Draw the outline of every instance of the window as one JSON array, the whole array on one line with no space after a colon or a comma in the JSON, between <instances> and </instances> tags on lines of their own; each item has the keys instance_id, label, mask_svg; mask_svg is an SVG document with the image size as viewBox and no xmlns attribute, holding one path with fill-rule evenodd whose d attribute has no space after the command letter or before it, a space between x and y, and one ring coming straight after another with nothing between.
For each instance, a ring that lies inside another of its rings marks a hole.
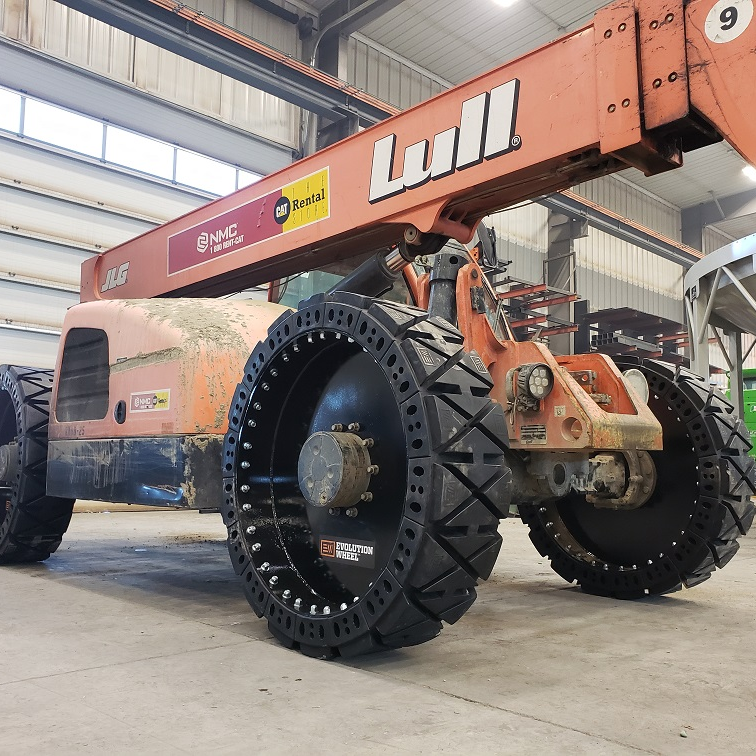
<instances>
[{"instance_id":1,"label":"window","mask_svg":"<svg viewBox=\"0 0 756 756\"><path fill-rule=\"evenodd\" d=\"M253 184L260 180L261 177L259 175L238 169L237 189L238 187L240 189Z\"/></svg>"},{"instance_id":2,"label":"window","mask_svg":"<svg viewBox=\"0 0 756 756\"><path fill-rule=\"evenodd\" d=\"M20 119L21 109L21 96L7 90L0 89L0 129L9 131L19 133L21 129Z\"/></svg>"},{"instance_id":3,"label":"window","mask_svg":"<svg viewBox=\"0 0 756 756\"><path fill-rule=\"evenodd\" d=\"M201 189L220 195L226 195L236 190L236 169L231 166L198 154L179 149L177 153L175 181L179 183Z\"/></svg>"},{"instance_id":4,"label":"window","mask_svg":"<svg viewBox=\"0 0 756 756\"><path fill-rule=\"evenodd\" d=\"M174 159L174 148L166 143L122 129L108 125L106 129L106 136L105 161L114 163L158 176L169 180L173 179Z\"/></svg>"},{"instance_id":5,"label":"window","mask_svg":"<svg viewBox=\"0 0 756 756\"><path fill-rule=\"evenodd\" d=\"M0 131L7 131L108 163L124 167L157 178L195 188L214 195L223 196L257 182L261 176L221 161L180 148L172 144L34 99L0 86Z\"/></svg>"},{"instance_id":6,"label":"window","mask_svg":"<svg viewBox=\"0 0 756 756\"><path fill-rule=\"evenodd\" d=\"M103 148L103 123L39 101L27 98L25 107L24 132L25 136L95 157L101 157Z\"/></svg>"},{"instance_id":7,"label":"window","mask_svg":"<svg viewBox=\"0 0 756 756\"><path fill-rule=\"evenodd\" d=\"M744 383L743 386L744 390L756 390L756 377L754 378L748 378L744 379Z\"/></svg>"},{"instance_id":8,"label":"window","mask_svg":"<svg viewBox=\"0 0 756 756\"><path fill-rule=\"evenodd\" d=\"M69 422L104 419L107 414L109 405L109 351L107 334L100 329L82 328L71 328L66 337L59 379L56 409L56 417L61 422Z\"/></svg>"}]
</instances>

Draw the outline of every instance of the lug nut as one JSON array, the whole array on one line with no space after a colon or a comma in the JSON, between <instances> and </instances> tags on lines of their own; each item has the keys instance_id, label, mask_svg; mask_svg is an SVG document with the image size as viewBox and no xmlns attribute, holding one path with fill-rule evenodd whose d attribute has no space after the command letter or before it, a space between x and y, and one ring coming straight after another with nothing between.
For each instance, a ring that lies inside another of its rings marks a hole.
<instances>
[{"instance_id":1,"label":"lug nut","mask_svg":"<svg viewBox=\"0 0 756 756\"><path fill-rule=\"evenodd\" d=\"M278 582L278 577L274 575L269 580L269 584L272 586L276 585Z\"/></svg>"},{"instance_id":2,"label":"lug nut","mask_svg":"<svg viewBox=\"0 0 756 756\"><path fill-rule=\"evenodd\" d=\"M253 406L256 411L260 411L261 409L261 404L258 402L256 402Z\"/></svg>"},{"instance_id":3,"label":"lug nut","mask_svg":"<svg viewBox=\"0 0 756 756\"><path fill-rule=\"evenodd\" d=\"M241 468L246 469L247 469L250 467L250 463L247 461L242 461L241 464Z\"/></svg>"},{"instance_id":4,"label":"lug nut","mask_svg":"<svg viewBox=\"0 0 756 756\"><path fill-rule=\"evenodd\" d=\"M355 422L356 423L350 423L348 426L348 430L354 432L358 432L360 429L360 424Z\"/></svg>"},{"instance_id":5,"label":"lug nut","mask_svg":"<svg viewBox=\"0 0 756 756\"><path fill-rule=\"evenodd\" d=\"M358 513L358 511L355 507L351 507L347 509L346 510L346 514L347 516L352 518L357 517Z\"/></svg>"},{"instance_id":6,"label":"lug nut","mask_svg":"<svg viewBox=\"0 0 756 756\"><path fill-rule=\"evenodd\" d=\"M291 596L291 590L287 589L283 591L282 596L283 599L288 600Z\"/></svg>"},{"instance_id":7,"label":"lug nut","mask_svg":"<svg viewBox=\"0 0 756 756\"><path fill-rule=\"evenodd\" d=\"M259 571L261 572L265 572L269 570L270 566L269 562L264 562L264 563L260 565Z\"/></svg>"},{"instance_id":8,"label":"lug nut","mask_svg":"<svg viewBox=\"0 0 756 756\"><path fill-rule=\"evenodd\" d=\"M288 354L284 353L282 356L282 360L285 362L289 362L289 358Z\"/></svg>"},{"instance_id":9,"label":"lug nut","mask_svg":"<svg viewBox=\"0 0 756 756\"><path fill-rule=\"evenodd\" d=\"M297 610L299 610L302 604L302 600L301 598L297 598L294 602L294 608Z\"/></svg>"},{"instance_id":10,"label":"lug nut","mask_svg":"<svg viewBox=\"0 0 756 756\"><path fill-rule=\"evenodd\" d=\"M373 493L371 492L366 492L362 494L361 493L360 499L361 501L366 502L371 502L373 499Z\"/></svg>"},{"instance_id":11,"label":"lug nut","mask_svg":"<svg viewBox=\"0 0 756 756\"><path fill-rule=\"evenodd\" d=\"M246 450L248 451L252 449L252 445L248 442L245 442L243 445L244 450Z\"/></svg>"},{"instance_id":12,"label":"lug nut","mask_svg":"<svg viewBox=\"0 0 756 756\"><path fill-rule=\"evenodd\" d=\"M248 422L248 426L251 428L255 428L256 426L256 421L252 420L249 420Z\"/></svg>"},{"instance_id":13,"label":"lug nut","mask_svg":"<svg viewBox=\"0 0 756 756\"><path fill-rule=\"evenodd\" d=\"M369 465L367 468L367 472L372 475L375 475L379 473L379 466L377 465Z\"/></svg>"},{"instance_id":14,"label":"lug nut","mask_svg":"<svg viewBox=\"0 0 756 756\"><path fill-rule=\"evenodd\" d=\"M248 512L252 510L252 505L249 503L245 503L242 507L243 511Z\"/></svg>"},{"instance_id":15,"label":"lug nut","mask_svg":"<svg viewBox=\"0 0 756 756\"><path fill-rule=\"evenodd\" d=\"M372 448L374 445L374 439L370 438L369 438L362 440L362 445L367 448Z\"/></svg>"},{"instance_id":16,"label":"lug nut","mask_svg":"<svg viewBox=\"0 0 756 756\"><path fill-rule=\"evenodd\" d=\"M252 545L251 549L253 552L257 552L261 550L261 545L260 543L256 543Z\"/></svg>"},{"instance_id":17,"label":"lug nut","mask_svg":"<svg viewBox=\"0 0 756 756\"><path fill-rule=\"evenodd\" d=\"M274 378L278 376L278 371L275 369L271 369L270 374Z\"/></svg>"},{"instance_id":18,"label":"lug nut","mask_svg":"<svg viewBox=\"0 0 756 756\"><path fill-rule=\"evenodd\" d=\"M341 511L339 508L330 507L328 511L329 515L334 516L339 516Z\"/></svg>"},{"instance_id":19,"label":"lug nut","mask_svg":"<svg viewBox=\"0 0 756 756\"><path fill-rule=\"evenodd\" d=\"M346 603L342 603L340 606L340 610L344 611L345 610L349 607L348 606Z\"/></svg>"},{"instance_id":20,"label":"lug nut","mask_svg":"<svg viewBox=\"0 0 756 756\"><path fill-rule=\"evenodd\" d=\"M331 611L329 606L325 606L323 612L324 614L329 615Z\"/></svg>"},{"instance_id":21,"label":"lug nut","mask_svg":"<svg viewBox=\"0 0 756 756\"><path fill-rule=\"evenodd\" d=\"M252 525L250 525L246 530L247 535L251 535L255 534L256 530L256 526ZM251 505L244 505L246 506L250 506L250 510L251 509Z\"/></svg>"},{"instance_id":22,"label":"lug nut","mask_svg":"<svg viewBox=\"0 0 756 756\"><path fill-rule=\"evenodd\" d=\"M240 490L244 493L246 493L250 491L250 486L246 484L242 485Z\"/></svg>"},{"instance_id":23,"label":"lug nut","mask_svg":"<svg viewBox=\"0 0 756 756\"><path fill-rule=\"evenodd\" d=\"M310 613L311 615L315 615L317 612L317 606L313 604L310 608Z\"/></svg>"},{"instance_id":24,"label":"lug nut","mask_svg":"<svg viewBox=\"0 0 756 756\"><path fill-rule=\"evenodd\" d=\"M341 424L333 424L331 427L331 431L334 432L342 432L343 430L343 425Z\"/></svg>"}]
</instances>

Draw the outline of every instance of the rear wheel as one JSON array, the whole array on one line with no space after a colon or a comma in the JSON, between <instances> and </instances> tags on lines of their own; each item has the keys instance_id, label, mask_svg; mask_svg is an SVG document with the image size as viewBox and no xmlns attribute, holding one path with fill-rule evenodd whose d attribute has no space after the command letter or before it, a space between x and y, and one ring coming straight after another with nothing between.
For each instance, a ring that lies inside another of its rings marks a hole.
<instances>
[{"instance_id":1,"label":"rear wheel","mask_svg":"<svg viewBox=\"0 0 756 756\"><path fill-rule=\"evenodd\" d=\"M722 394L710 388L704 380L685 369L654 360L640 362L617 362L621 368L636 367L644 373L651 391L649 405L662 426L664 451L651 452L658 478L655 491L648 502L636 510L598 509L576 493L553 503L520 507L520 515L530 528L530 537L540 554L550 560L552 568L569 582L577 581L585 592L623 598L634 598L649 594L661 594L696 585L709 578L715 568L724 566L738 550L738 537L746 533L754 519L754 460L747 454L750 447L748 431L734 413L734 408Z\"/></svg>"},{"instance_id":2,"label":"rear wheel","mask_svg":"<svg viewBox=\"0 0 756 756\"><path fill-rule=\"evenodd\" d=\"M49 407L53 375L52 371L12 366L0 366L0 563L36 562L47 559L58 547L71 519L74 500L46 496L46 485Z\"/></svg>"},{"instance_id":3,"label":"rear wheel","mask_svg":"<svg viewBox=\"0 0 756 756\"><path fill-rule=\"evenodd\" d=\"M511 474L505 463L506 427L502 408L488 397L492 381L480 359L463 351L462 336L445 321L429 318L425 311L339 292L315 297L277 321L250 358L232 404L224 454L225 515L232 561L255 613L267 618L272 633L285 645L315 656L349 655L421 643L438 635L442 621L456 622L474 602L476 582L489 576L501 544L497 523L509 507Z\"/></svg>"}]
</instances>

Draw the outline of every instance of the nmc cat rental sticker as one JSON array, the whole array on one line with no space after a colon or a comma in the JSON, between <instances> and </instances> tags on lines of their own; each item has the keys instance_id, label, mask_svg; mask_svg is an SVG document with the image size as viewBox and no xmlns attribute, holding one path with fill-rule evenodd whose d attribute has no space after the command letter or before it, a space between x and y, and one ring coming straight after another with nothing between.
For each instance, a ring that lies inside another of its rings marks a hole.
<instances>
[{"instance_id":1,"label":"nmc cat rental sticker","mask_svg":"<svg viewBox=\"0 0 756 756\"><path fill-rule=\"evenodd\" d=\"M330 199L329 170L327 167L279 189L173 235L168 238L168 275L173 275L212 261L222 256L244 249L261 242L330 217Z\"/></svg>"},{"instance_id":2,"label":"nmc cat rental sticker","mask_svg":"<svg viewBox=\"0 0 756 756\"><path fill-rule=\"evenodd\" d=\"M131 412L161 411L170 409L170 389L162 389L164 390L149 391L134 393L130 394L130 408Z\"/></svg>"}]
</instances>

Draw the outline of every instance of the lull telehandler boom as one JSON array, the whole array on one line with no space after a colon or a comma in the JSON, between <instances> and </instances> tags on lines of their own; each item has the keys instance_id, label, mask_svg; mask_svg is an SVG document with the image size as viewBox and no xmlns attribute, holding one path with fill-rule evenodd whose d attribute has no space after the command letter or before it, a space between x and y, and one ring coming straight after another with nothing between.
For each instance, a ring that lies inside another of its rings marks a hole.
<instances>
[{"instance_id":1,"label":"lull telehandler boom","mask_svg":"<svg viewBox=\"0 0 756 756\"><path fill-rule=\"evenodd\" d=\"M474 600L477 581L488 577L500 548L498 522L516 505L536 546L557 572L591 592L630 598L693 586L731 558L753 518L754 475L747 435L729 403L700 377L658 362L616 364L601 355L554 356L539 342L517 342L474 255L441 251L448 238L469 245L483 216L526 199L634 165L649 174L676 168L685 152L726 138L746 159L756 163L756 90L756 32L752 0L621 0L600 11L590 25L83 264L81 304L67 313L55 374L4 366L0 378L0 479L7 503L0 526L1 561L44 560L58 547L76 498L220 508L228 528L231 558L251 605L281 642L315 655L352 654L425 642L464 614ZM372 251L379 252L331 291L302 303L296 312L271 303L207 299ZM379 299L403 273L415 307ZM412 261L418 255L436 255L432 270L418 277Z\"/></svg>"}]
</instances>

